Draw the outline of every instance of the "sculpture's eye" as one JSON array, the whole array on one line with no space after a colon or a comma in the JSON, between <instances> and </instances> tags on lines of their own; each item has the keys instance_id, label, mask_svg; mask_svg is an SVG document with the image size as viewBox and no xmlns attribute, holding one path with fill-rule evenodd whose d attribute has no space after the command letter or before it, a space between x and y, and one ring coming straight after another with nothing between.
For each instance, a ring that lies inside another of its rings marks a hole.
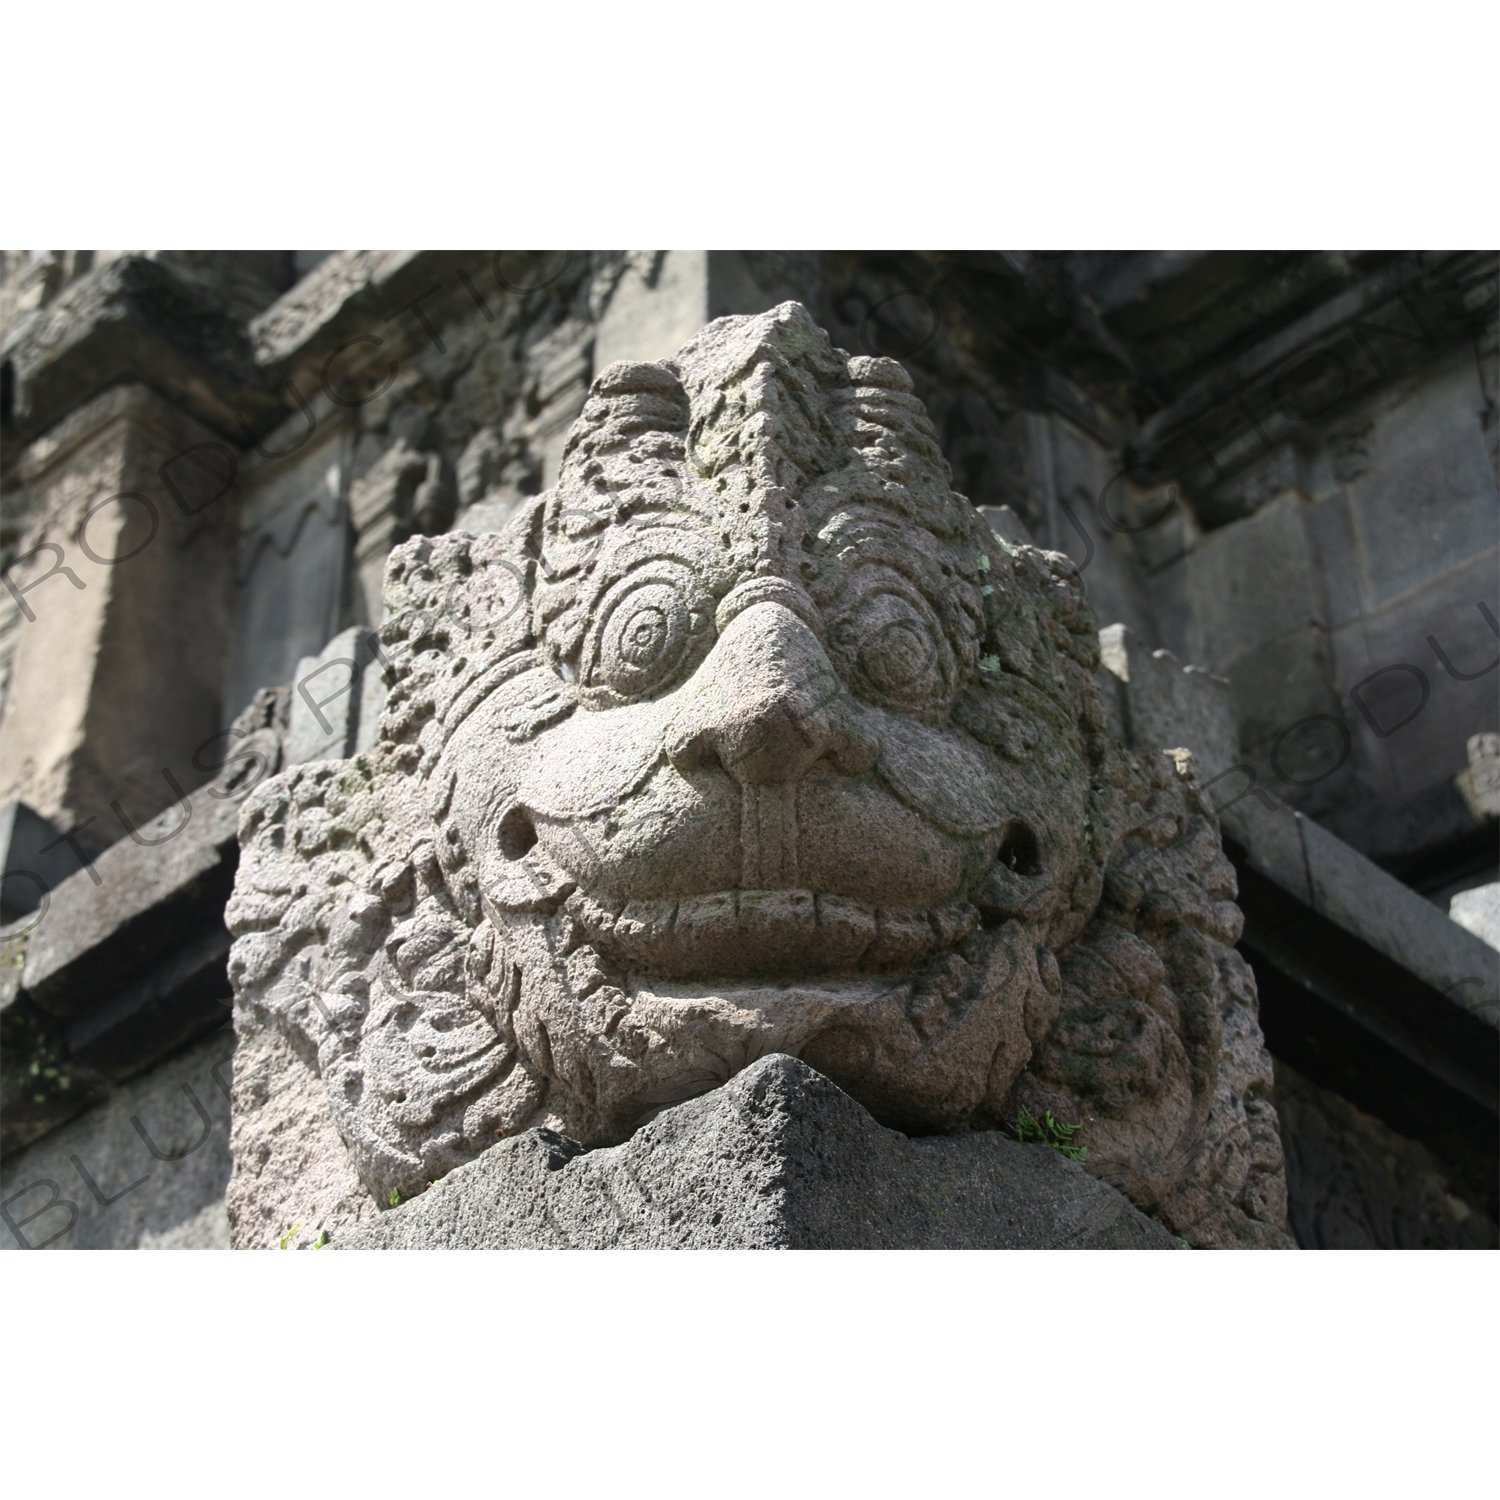
<instances>
[{"instance_id":1,"label":"sculpture's eye","mask_svg":"<svg viewBox=\"0 0 1500 1500\"><path fill-rule=\"evenodd\" d=\"M583 685L607 701L629 701L651 696L671 685L697 660L708 638L709 609L690 594L686 581L659 572L649 578L628 580L607 596L585 651Z\"/></svg>"},{"instance_id":2,"label":"sculpture's eye","mask_svg":"<svg viewBox=\"0 0 1500 1500\"><path fill-rule=\"evenodd\" d=\"M657 661L668 642L670 631L670 614L657 605L637 603L629 612L622 625L615 627L615 648L623 663L637 670L649 670Z\"/></svg>"},{"instance_id":3,"label":"sculpture's eye","mask_svg":"<svg viewBox=\"0 0 1500 1500\"><path fill-rule=\"evenodd\" d=\"M939 623L925 603L904 590L885 588L867 594L832 627L830 643L846 678L858 694L881 706L907 712L924 710L946 694L953 677L952 655Z\"/></svg>"}]
</instances>

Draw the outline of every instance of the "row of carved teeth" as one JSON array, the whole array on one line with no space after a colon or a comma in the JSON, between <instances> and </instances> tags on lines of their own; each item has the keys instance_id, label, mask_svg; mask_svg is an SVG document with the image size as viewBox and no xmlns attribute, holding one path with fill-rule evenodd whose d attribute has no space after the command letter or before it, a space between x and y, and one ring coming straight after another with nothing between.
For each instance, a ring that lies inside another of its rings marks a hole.
<instances>
[{"instance_id":1,"label":"row of carved teeth","mask_svg":"<svg viewBox=\"0 0 1500 1500\"><path fill-rule=\"evenodd\" d=\"M965 900L919 909L882 908L845 896L796 889L771 891L730 890L675 900L613 901L575 892L565 906L590 939L626 958L658 956L665 950L728 939L779 941L804 934L812 948L844 955L850 967L913 962L959 942L980 925L980 913Z\"/></svg>"}]
</instances>

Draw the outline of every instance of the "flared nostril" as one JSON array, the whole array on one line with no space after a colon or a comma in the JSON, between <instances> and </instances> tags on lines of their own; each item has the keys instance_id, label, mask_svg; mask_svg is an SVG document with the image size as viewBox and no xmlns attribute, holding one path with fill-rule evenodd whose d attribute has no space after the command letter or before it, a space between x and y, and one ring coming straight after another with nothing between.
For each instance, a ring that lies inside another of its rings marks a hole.
<instances>
[{"instance_id":1,"label":"flared nostril","mask_svg":"<svg viewBox=\"0 0 1500 1500\"><path fill-rule=\"evenodd\" d=\"M711 730L685 730L674 724L668 728L664 741L664 748L668 759L679 772L724 769Z\"/></svg>"},{"instance_id":2,"label":"flared nostril","mask_svg":"<svg viewBox=\"0 0 1500 1500\"><path fill-rule=\"evenodd\" d=\"M1025 822L1018 820L1007 826L996 856L996 862L1008 870L1025 877L1035 877L1041 873L1040 851L1035 833Z\"/></svg>"},{"instance_id":3,"label":"flared nostril","mask_svg":"<svg viewBox=\"0 0 1500 1500\"><path fill-rule=\"evenodd\" d=\"M501 819L497 832L497 841L500 852L507 860L519 860L537 844L538 836L531 818L524 808L517 805L511 807Z\"/></svg>"}]
</instances>

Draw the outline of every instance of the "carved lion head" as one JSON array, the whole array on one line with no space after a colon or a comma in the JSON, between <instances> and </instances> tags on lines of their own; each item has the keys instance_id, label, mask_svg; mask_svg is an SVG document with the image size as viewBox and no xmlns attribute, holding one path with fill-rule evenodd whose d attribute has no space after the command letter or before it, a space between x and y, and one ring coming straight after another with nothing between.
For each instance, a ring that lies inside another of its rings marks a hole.
<instances>
[{"instance_id":1,"label":"carved lion head","mask_svg":"<svg viewBox=\"0 0 1500 1500\"><path fill-rule=\"evenodd\" d=\"M1091 1167L1196 1243L1277 1243L1284 1214L1280 1156L1250 978L1237 956L1233 874L1189 768L1111 743L1093 684L1099 642L1076 568L1065 556L1002 543L951 484L935 435L899 364L835 351L802 307L790 302L763 316L718 319L664 364L614 364L599 376L568 443L557 488L531 502L502 533L419 539L396 550L386 575L389 700L377 749L352 761L302 767L256 789L241 823L245 858L231 914L241 1039L275 1035L275 1065L237 1064L237 1214L270 1221L274 1071L308 1073L361 1188L343 1181L335 1219L413 1192L500 1137L544 1122L591 1145L621 1140L659 1109L712 1088L769 1051L802 1056L892 1126L916 1133L1002 1126L1024 1107L1081 1123Z\"/></svg>"}]
</instances>

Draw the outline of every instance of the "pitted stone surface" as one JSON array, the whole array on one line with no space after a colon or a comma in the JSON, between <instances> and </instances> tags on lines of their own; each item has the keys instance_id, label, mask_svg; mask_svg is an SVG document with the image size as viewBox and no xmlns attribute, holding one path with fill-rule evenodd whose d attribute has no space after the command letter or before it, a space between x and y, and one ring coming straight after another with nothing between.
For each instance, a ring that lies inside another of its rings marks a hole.
<instances>
[{"instance_id":1,"label":"pitted stone surface","mask_svg":"<svg viewBox=\"0 0 1500 1500\"><path fill-rule=\"evenodd\" d=\"M270 1245L292 1221L340 1234L396 1195L409 1199L506 1138L543 1127L592 1149L620 1145L665 1108L709 1092L771 1052L794 1055L829 1078L887 1127L922 1136L992 1129L1029 1111L1079 1125L1089 1169L1196 1246L1284 1245L1285 1181L1252 977L1238 956L1234 877L1188 756L1129 749L1111 738L1095 684L1100 644L1077 569L1065 556L999 539L951 484L933 429L900 364L838 351L798 303L717 320L662 364L618 362L602 371L568 440L556 489L522 502L502 533L414 539L391 554L381 637L391 687L378 742L367 754L295 768L258 786L241 817L242 861L230 912L237 1005L235 1172L228 1199L237 1245Z\"/></svg>"},{"instance_id":2,"label":"pitted stone surface","mask_svg":"<svg viewBox=\"0 0 1500 1500\"><path fill-rule=\"evenodd\" d=\"M337 1248L551 1249L1174 1249L1179 1242L1115 1191L1048 1147L1019 1144L994 1132L911 1139L880 1126L862 1107L806 1064L781 1054L756 1062L714 1093L667 1110L623 1145L588 1151L549 1130L534 1130L495 1146L406 1204L355 1230Z\"/></svg>"}]
</instances>

